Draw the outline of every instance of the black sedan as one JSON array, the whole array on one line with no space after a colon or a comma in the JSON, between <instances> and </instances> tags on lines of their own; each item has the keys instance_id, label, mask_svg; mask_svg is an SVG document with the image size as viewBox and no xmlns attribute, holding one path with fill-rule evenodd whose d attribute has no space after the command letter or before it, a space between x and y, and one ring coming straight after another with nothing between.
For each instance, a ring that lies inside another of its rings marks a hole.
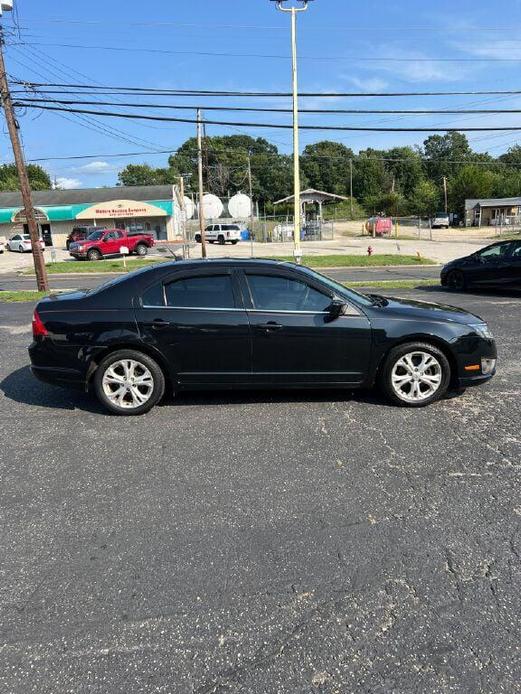
<instances>
[{"instance_id":1,"label":"black sedan","mask_svg":"<svg viewBox=\"0 0 521 694\"><path fill-rule=\"evenodd\" d=\"M488 381L496 371L496 346L487 325L478 317L454 307L359 294L310 269L277 261L227 260L181 261L156 265L109 282L93 290L50 297L38 303L33 320L34 341L29 349L33 374L44 382L93 390L106 407L115 414L136 415L150 410L167 390L283 388L359 388L379 384L392 402L403 406L422 407L442 397L449 387L462 388Z\"/></svg>"},{"instance_id":2,"label":"black sedan","mask_svg":"<svg viewBox=\"0 0 521 694\"><path fill-rule=\"evenodd\" d=\"M450 262L443 267L441 273L441 284L450 288L461 291L471 287L491 287L507 289L521 289L521 240L499 241L465 257Z\"/></svg>"}]
</instances>

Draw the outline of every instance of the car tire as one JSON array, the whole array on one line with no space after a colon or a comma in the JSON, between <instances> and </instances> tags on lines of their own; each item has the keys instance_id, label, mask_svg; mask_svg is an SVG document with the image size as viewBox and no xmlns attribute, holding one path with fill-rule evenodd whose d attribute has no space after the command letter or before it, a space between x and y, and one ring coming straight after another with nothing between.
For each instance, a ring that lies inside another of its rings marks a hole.
<instances>
[{"instance_id":1,"label":"car tire","mask_svg":"<svg viewBox=\"0 0 521 694\"><path fill-rule=\"evenodd\" d=\"M451 270L447 276L446 283L448 287L452 290L457 291L465 291L467 287L466 279L464 273L460 270Z\"/></svg>"},{"instance_id":2,"label":"car tire","mask_svg":"<svg viewBox=\"0 0 521 694\"><path fill-rule=\"evenodd\" d=\"M431 344L420 342L414 342L400 345L392 349L387 356L380 373L380 386L389 401L398 406L405 407L425 407L444 397L450 384L451 376L451 369L448 359L441 349ZM422 372L422 363L426 368Z\"/></svg>"},{"instance_id":3,"label":"car tire","mask_svg":"<svg viewBox=\"0 0 521 694\"><path fill-rule=\"evenodd\" d=\"M87 260L92 261L96 261L101 260L103 256L102 256L101 252L97 249L92 249L87 252L87 257L86 255Z\"/></svg>"},{"instance_id":4,"label":"car tire","mask_svg":"<svg viewBox=\"0 0 521 694\"><path fill-rule=\"evenodd\" d=\"M225 237L223 235L219 235L218 237L218 241L219 245L225 245Z\"/></svg>"},{"instance_id":5,"label":"car tire","mask_svg":"<svg viewBox=\"0 0 521 694\"><path fill-rule=\"evenodd\" d=\"M113 414L125 416L136 416L144 414L152 409L163 397L165 389L165 377L159 365L150 356L135 350L119 350L110 354L101 361L94 375L93 384L96 395L101 404ZM135 378L144 378L142 384L126 385L125 392L118 393L118 387L119 379L132 378L129 374L136 374ZM139 400L146 398L140 405Z\"/></svg>"},{"instance_id":6,"label":"car tire","mask_svg":"<svg viewBox=\"0 0 521 694\"><path fill-rule=\"evenodd\" d=\"M18 249L19 252L21 253L25 253L25 250L23 246L21 244Z\"/></svg>"},{"instance_id":7,"label":"car tire","mask_svg":"<svg viewBox=\"0 0 521 694\"><path fill-rule=\"evenodd\" d=\"M236 240L234 240L230 243L232 243L232 245L237 245L238 241Z\"/></svg>"},{"instance_id":8,"label":"car tire","mask_svg":"<svg viewBox=\"0 0 521 694\"><path fill-rule=\"evenodd\" d=\"M136 246L135 251L136 255L141 256L139 257L144 257L146 256L148 252L148 248L145 244L141 243Z\"/></svg>"},{"instance_id":9,"label":"car tire","mask_svg":"<svg viewBox=\"0 0 521 694\"><path fill-rule=\"evenodd\" d=\"M201 236L200 234L196 234L195 237L195 242L197 243L201 243L202 239L201 240Z\"/></svg>"}]
</instances>

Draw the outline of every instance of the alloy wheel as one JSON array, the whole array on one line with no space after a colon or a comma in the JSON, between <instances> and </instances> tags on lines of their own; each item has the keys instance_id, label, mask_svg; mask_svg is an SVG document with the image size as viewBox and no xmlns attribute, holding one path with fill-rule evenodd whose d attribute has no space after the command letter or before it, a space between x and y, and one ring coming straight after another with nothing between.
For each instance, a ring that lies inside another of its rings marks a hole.
<instances>
[{"instance_id":1,"label":"alloy wheel","mask_svg":"<svg viewBox=\"0 0 521 694\"><path fill-rule=\"evenodd\" d=\"M417 403L424 401L434 396L441 386L443 379L443 372L441 364L435 356L427 352L415 351L406 354L396 361L391 372L391 381L392 387L397 397L406 402Z\"/></svg>"},{"instance_id":2,"label":"alloy wheel","mask_svg":"<svg viewBox=\"0 0 521 694\"><path fill-rule=\"evenodd\" d=\"M154 391L154 379L151 372L144 364L132 359L122 359L109 365L102 377L102 387L105 394L111 403L117 407L131 410L140 407L149 401Z\"/></svg>"}]
</instances>

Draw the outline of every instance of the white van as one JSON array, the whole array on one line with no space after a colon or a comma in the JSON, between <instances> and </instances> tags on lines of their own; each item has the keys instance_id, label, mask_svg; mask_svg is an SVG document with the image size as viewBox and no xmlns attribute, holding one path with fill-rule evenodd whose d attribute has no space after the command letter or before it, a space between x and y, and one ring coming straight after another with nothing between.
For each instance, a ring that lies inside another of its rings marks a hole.
<instances>
[{"instance_id":1,"label":"white van","mask_svg":"<svg viewBox=\"0 0 521 694\"><path fill-rule=\"evenodd\" d=\"M207 242L212 243L218 242L221 246L228 242L236 245L241 239L241 227L236 224L213 224L207 226L205 229L205 237ZM201 236L199 232L195 236L195 241L199 243L201 242Z\"/></svg>"}]
</instances>

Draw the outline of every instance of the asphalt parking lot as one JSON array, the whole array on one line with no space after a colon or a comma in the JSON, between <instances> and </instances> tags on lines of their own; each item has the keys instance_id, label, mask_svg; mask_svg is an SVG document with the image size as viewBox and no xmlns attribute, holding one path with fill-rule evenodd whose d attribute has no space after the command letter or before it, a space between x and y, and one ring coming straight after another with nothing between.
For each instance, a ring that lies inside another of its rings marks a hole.
<instances>
[{"instance_id":1,"label":"asphalt parking lot","mask_svg":"<svg viewBox=\"0 0 521 694\"><path fill-rule=\"evenodd\" d=\"M389 407L374 393L307 392L185 395L165 403L141 419L109 417L88 395L53 388L33 380L27 367L32 305L0 304L1 535L0 546L0 691L14 694L75 692L251 693L350 692L520 692L521 530L521 396L520 297L419 291L393 293L461 305L487 319L498 340L499 372L493 383L417 411Z\"/></svg>"}]
</instances>

